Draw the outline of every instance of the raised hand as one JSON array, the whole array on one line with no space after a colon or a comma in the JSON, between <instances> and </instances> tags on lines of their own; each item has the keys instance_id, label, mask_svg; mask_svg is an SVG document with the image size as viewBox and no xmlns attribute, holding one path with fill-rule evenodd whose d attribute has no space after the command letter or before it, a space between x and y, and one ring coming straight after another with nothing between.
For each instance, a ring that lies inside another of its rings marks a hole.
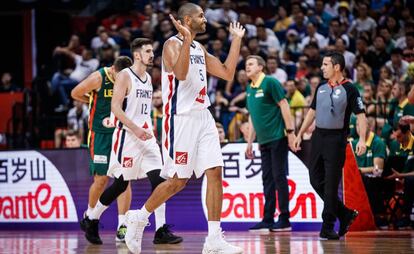
<instances>
[{"instance_id":1,"label":"raised hand","mask_svg":"<svg viewBox=\"0 0 414 254\"><path fill-rule=\"evenodd\" d=\"M190 33L189 29L182 25L180 20L176 20L171 14L169 16L174 26L180 34L182 34L184 38L191 38L191 31Z\"/></svg>"},{"instance_id":2,"label":"raised hand","mask_svg":"<svg viewBox=\"0 0 414 254\"><path fill-rule=\"evenodd\" d=\"M230 33L233 38L236 37L243 38L243 37L245 33L245 28L238 22L231 22L229 28Z\"/></svg>"}]
</instances>

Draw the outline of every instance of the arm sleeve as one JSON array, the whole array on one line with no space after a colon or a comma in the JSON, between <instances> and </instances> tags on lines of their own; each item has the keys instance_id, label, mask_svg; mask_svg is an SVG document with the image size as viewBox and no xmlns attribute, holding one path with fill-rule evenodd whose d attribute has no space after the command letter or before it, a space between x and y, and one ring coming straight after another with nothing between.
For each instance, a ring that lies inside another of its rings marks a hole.
<instances>
[{"instance_id":1,"label":"arm sleeve","mask_svg":"<svg viewBox=\"0 0 414 254\"><path fill-rule=\"evenodd\" d=\"M276 103L280 102L281 100L285 98L285 92L280 82L273 78L270 78L269 81L269 85L267 88L268 92L270 92L271 96Z\"/></svg>"},{"instance_id":2,"label":"arm sleeve","mask_svg":"<svg viewBox=\"0 0 414 254\"><path fill-rule=\"evenodd\" d=\"M317 96L318 90L322 84L319 84L315 90L314 94L310 107L314 110L316 110Z\"/></svg>"},{"instance_id":3,"label":"arm sleeve","mask_svg":"<svg viewBox=\"0 0 414 254\"><path fill-rule=\"evenodd\" d=\"M357 89L353 84L349 84L347 91L348 93L348 102L351 107L352 112L355 114L365 113L363 102L358 90Z\"/></svg>"},{"instance_id":4,"label":"arm sleeve","mask_svg":"<svg viewBox=\"0 0 414 254\"><path fill-rule=\"evenodd\" d=\"M374 158L377 157L385 159L386 157L386 148L385 143L381 140L378 141L373 148L373 156Z\"/></svg>"}]
</instances>

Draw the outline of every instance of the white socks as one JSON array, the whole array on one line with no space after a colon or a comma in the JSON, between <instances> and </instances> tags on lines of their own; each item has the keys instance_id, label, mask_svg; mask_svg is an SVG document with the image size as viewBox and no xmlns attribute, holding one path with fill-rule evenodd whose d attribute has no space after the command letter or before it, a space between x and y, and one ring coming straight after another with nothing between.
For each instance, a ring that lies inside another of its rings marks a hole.
<instances>
[{"instance_id":1,"label":"white socks","mask_svg":"<svg viewBox=\"0 0 414 254\"><path fill-rule=\"evenodd\" d=\"M98 201L96 205L93 209L88 217L92 220L95 219L99 219L104 211L108 208L108 206L104 206L98 199Z\"/></svg>"},{"instance_id":2,"label":"white socks","mask_svg":"<svg viewBox=\"0 0 414 254\"><path fill-rule=\"evenodd\" d=\"M208 237L216 236L218 232L222 231L221 230L220 225L220 221L208 221Z\"/></svg>"},{"instance_id":3,"label":"white socks","mask_svg":"<svg viewBox=\"0 0 414 254\"><path fill-rule=\"evenodd\" d=\"M91 212L92 212L93 208L89 206L89 205L88 203L88 207L86 211L86 216L89 217Z\"/></svg>"},{"instance_id":4,"label":"white socks","mask_svg":"<svg viewBox=\"0 0 414 254\"><path fill-rule=\"evenodd\" d=\"M166 222L165 216L166 206L164 202L163 204L156 209L155 208L154 214L155 212L155 219L156 229L154 230L157 230L162 227Z\"/></svg>"},{"instance_id":5,"label":"white socks","mask_svg":"<svg viewBox=\"0 0 414 254\"><path fill-rule=\"evenodd\" d=\"M147 220L151 214L152 213L148 211L145 207L145 205L139 210L138 217L139 219L143 220Z\"/></svg>"},{"instance_id":6,"label":"white socks","mask_svg":"<svg viewBox=\"0 0 414 254\"><path fill-rule=\"evenodd\" d=\"M118 224L117 229L119 229L121 225L125 225L125 214L121 215L118 215Z\"/></svg>"}]
</instances>

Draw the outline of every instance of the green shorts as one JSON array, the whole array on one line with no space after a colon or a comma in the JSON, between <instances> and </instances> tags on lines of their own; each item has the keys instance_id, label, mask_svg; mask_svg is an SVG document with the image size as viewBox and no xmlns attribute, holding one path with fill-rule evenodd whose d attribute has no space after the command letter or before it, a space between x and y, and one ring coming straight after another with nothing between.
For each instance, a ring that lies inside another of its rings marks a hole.
<instances>
[{"instance_id":1,"label":"green shorts","mask_svg":"<svg viewBox=\"0 0 414 254\"><path fill-rule=\"evenodd\" d=\"M112 137L112 133L99 133L91 131L89 137L89 147L90 157L89 164L90 174L93 175L97 174L98 175L106 175L108 170L110 159L111 149Z\"/></svg>"}]
</instances>

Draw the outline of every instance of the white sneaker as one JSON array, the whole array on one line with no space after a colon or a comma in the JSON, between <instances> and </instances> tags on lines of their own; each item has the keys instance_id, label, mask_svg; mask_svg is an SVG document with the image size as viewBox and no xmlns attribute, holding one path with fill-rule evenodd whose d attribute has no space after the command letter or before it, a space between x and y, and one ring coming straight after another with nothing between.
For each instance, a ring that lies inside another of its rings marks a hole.
<instances>
[{"instance_id":1,"label":"white sneaker","mask_svg":"<svg viewBox=\"0 0 414 254\"><path fill-rule=\"evenodd\" d=\"M223 232L220 227L220 231L215 235L206 237L206 239L203 247L202 254L238 254L243 253L243 249L237 246L235 246L225 241L224 232Z\"/></svg>"},{"instance_id":2,"label":"white sneaker","mask_svg":"<svg viewBox=\"0 0 414 254\"><path fill-rule=\"evenodd\" d=\"M140 253L141 251L141 247L144 228L149 225L148 220L149 219L143 220L138 217L140 210L131 210L125 213L125 221L127 228L127 230L125 236L125 242L129 250L133 253Z\"/></svg>"}]
</instances>

